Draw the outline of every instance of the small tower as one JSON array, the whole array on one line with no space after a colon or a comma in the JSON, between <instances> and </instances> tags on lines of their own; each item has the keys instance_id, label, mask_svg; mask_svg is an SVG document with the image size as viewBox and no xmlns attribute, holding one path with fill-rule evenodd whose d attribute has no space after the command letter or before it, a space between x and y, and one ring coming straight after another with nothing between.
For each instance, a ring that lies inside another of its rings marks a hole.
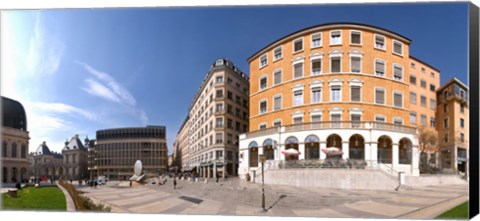
<instances>
[{"instance_id":1,"label":"small tower","mask_svg":"<svg viewBox=\"0 0 480 221\"><path fill-rule=\"evenodd\" d=\"M88 136L89 135L86 135L86 138L84 140L84 145L87 149L89 146L90 139L89 141Z\"/></svg>"}]
</instances>

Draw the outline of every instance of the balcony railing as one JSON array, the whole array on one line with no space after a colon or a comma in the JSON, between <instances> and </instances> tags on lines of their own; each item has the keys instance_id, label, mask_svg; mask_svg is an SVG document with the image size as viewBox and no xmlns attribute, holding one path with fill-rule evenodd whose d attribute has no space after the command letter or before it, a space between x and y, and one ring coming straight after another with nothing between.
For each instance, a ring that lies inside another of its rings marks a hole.
<instances>
[{"instance_id":1,"label":"balcony railing","mask_svg":"<svg viewBox=\"0 0 480 221\"><path fill-rule=\"evenodd\" d=\"M408 126L389 123L380 122L362 121L323 121L321 122L314 122L295 124L284 126L283 125L284 129L283 133L312 130L337 129L343 129L376 130L382 130L398 132L416 134L416 128ZM252 138L267 135L274 133L278 133L278 127L271 127L269 128L263 129L247 133L245 138Z\"/></svg>"}]
</instances>

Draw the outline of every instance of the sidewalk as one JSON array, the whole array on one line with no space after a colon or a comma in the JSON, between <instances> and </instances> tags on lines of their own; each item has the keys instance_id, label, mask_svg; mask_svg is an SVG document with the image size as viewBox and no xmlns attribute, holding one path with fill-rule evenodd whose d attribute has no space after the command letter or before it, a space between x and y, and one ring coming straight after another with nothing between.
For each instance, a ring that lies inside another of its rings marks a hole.
<instances>
[{"instance_id":1,"label":"sidewalk","mask_svg":"<svg viewBox=\"0 0 480 221\"><path fill-rule=\"evenodd\" d=\"M384 218L430 219L442 212L468 199L468 185L455 185L417 188L411 188L407 190L393 191L347 190L320 188L299 188L287 186L271 185L265 185L265 206L268 212L263 212L261 207L262 185L257 183L247 183L236 178L231 178L227 181L216 183L212 178L208 183L177 180L177 189L173 189L173 179L168 179L165 185L151 184L133 188L125 187L118 187L119 182L111 181L105 186L95 189L87 187L79 187L79 189L95 200L112 206L112 212L145 213L179 214L240 215L301 217L317 217Z\"/></svg>"}]
</instances>

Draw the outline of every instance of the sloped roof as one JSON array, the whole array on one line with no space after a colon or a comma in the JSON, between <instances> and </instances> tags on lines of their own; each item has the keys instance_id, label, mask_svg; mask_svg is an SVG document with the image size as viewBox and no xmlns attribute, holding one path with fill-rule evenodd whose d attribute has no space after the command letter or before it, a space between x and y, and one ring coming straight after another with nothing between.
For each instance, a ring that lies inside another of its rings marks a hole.
<instances>
[{"instance_id":1,"label":"sloped roof","mask_svg":"<svg viewBox=\"0 0 480 221\"><path fill-rule=\"evenodd\" d=\"M2 96L2 111L1 109L3 119L2 124L3 126L10 127L26 131L27 129L27 125L25 109L21 103L15 100L8 98Z\"/></svg>"},{"instance_id":2,"label":"sloped roof","mask_svg":"<svg viewBox=\"0 0 480 221\"><path fill-rule=\"evenodd\" d=\"M43 143L39 145L35 152L35 153L40 155L43 154L48 155L52 155L52 153L46 144L45 140Z\"/></svg>"},{"instance_id":3,"label":"sloped roof","mask_svg":"<svg viewBox=\"0 0 480 221\"><path fill-rule=\"evenodd\" d=\"M79 138L79 136L78 135L74 135L70 140L67 145L63 148L63 151L68 150L77 149L86 150L85 146L83 144Z\"/></svg>"}]
</instances>

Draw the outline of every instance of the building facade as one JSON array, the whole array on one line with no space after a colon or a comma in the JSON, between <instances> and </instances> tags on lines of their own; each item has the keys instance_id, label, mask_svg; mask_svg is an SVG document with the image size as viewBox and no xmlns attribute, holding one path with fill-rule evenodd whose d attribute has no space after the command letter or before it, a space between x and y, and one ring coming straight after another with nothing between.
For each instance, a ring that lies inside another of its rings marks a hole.
<instances>
[{"instance_id":1,"label":"building facade","mask_svg":"<svg viewBox=\"0 0 480 221\"><path fill-rule=\"evenodd\" d=\"M312 160L324 161L327 156L323 150L334 147L342 151L342 158L362 162L373 168L388 168L411 175L418 175L419 171L417 134L419 126L429 126L435 128L436 90L439 86L441 72L409 54L411 40L394 32L368 25L353 23L330 23L304 29L284 37L270 44L256 53L248 59L250 66L250 132L240 136L240 158L241 164L239 170L241 177L256 172L260 166L259 155L265 155L269 167L278 167L279 162L291 160L281 153L291 148L301 152L292 160Z\"/></svg>"},{"instance_id":2,"label":"building facade","mask_svg":"<svg viewBox=\"0 0 480 221\"><path fill-rule=\"evenodd\" d=\"M29 149L29 133L27 130L27 120L25 110L22 104L17 101L2 96L2 148L1 152L2 178L2 183L13 183L23 181L28 179L28 171L30 168L30 161L28 153Z\"/></svg>"},{"instance_id":3,"label":"building facade","mask_svg":"<svg viewBox=\"0 0 480 221\"><path fill-rule=\"evenodd\" d=\"M188 144L189 140L188 139L188 126L187 124L189 119L188 116L187 116L181 126L178 132L177 131L176 139L174 147L174 164L179 170L179 171L183 168L188 168L189 159Z\"/></svg>"},{"instance_id":4,"label":"building facade","mask_svg":"<svg viewBox=\"0 0 480 221\"><path fill-rule=\"evenodd\" d=\"M166 135L166 128L163 126L148 126L146 127L123 128L107 129L97 131L94 145L90 146L88 153L89 165L88 169L92 178L102 175L112 179L126 180L132 176L134 171L134 164L139 159L142 163L144 172L150 177L159 176L167 171L168 156L167 152Z\"/></svg>"},{"instance_id":5,"label":"building facade","mask_svg":"<svg viewBox=\"0 0 480 221\"><path fill-rule=\"evenodd\" d=\"M189 112L185 122L177 134L178 147L183 151L180 151L183 171L192 171L201 177L213 177L229 175L237 175L238 161L238 135L248 130L248 94L249 88L248 77L230 61L225 59L218 59L211 67L190 105Z\"/></svg>"},{"instance_id":6,"label":"building facade","mask_svg":"<svg viewBox=\"0 0 480 221\"><path fill-rule=\"evenodd\" d=\"M469 148L469 97L468 95L469 87L464 84L456 78L453 78L437 90L437 97L438 103L436 116L439 121L437 124L437 128L439 140L439 148L436 152L438 161L436 162L442 170L450 172L458 172L465 174L468 170Z\"/></svg>"},{"instance_id":7,"label":"building facade","mask_svg":"<svg viewBox=\"0 0 480 221\"><path fill-rule=\"evenodd\" d=\"M84 144L81 142L78 133L65 141L65 145L61 152L61 153L51 151L46 142L45 141L37 147L36 151L30 153L31 170L30 175L40 178L44 180L49 179L61 179L59 178L76 180L88 178L87 160L88 152L87 152L90 142L88 138L85 138Z\"/></svg>"}]
</instances>

